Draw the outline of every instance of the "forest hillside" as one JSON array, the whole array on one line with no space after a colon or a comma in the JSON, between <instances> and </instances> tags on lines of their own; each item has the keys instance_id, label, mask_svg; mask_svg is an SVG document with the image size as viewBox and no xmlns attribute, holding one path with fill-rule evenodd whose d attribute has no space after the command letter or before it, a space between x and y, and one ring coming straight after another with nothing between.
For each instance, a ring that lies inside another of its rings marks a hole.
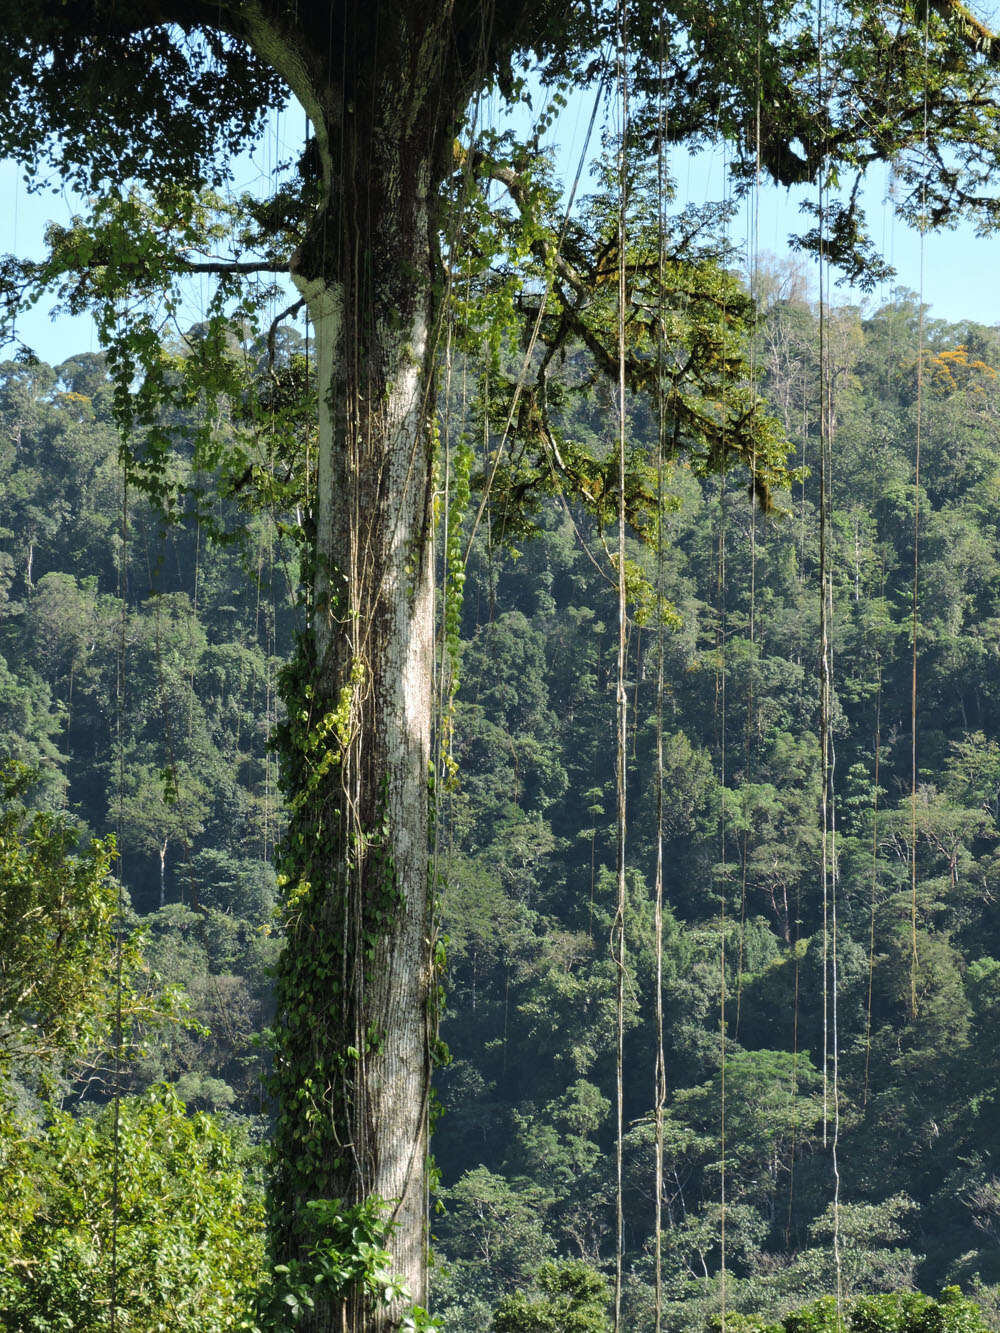
<instances>
[{"instance_id":1,"label":"forest hillside","mask_svg":"<svg viewBox=\"0 0 1000 1333\"><path fill-rule=\"evenodd\" d=\"M670 470L660 626L654 611L655 553L636 542L631 553L648 594L632 604L628 651L627 1005L624 1051L626 1328L653 1328L657 660L664 651L665 854L663 979L666 1069L663 1274L668 1328L701 1331L720 1310L774 1318L841 1285L844 1296L961 1286L1000 1328L1000 627L1000 330L925 320L910 294L867 312L844 306L825 315L832 425L834 872L823 881L819 723L818 312L790 274L775 276L754 351L768 399L791 441L797 480L762 513L739 475L704 480L679 461ZM135 1050L110 1062L106 1033L57 1051L28 1043L0 1064L5 1099L0 1147L36 1184L0 1202L2 1328L50 1329L59 1310L98 1299L109 1234L104 1180L113 1079L125 1090L136 1194L126 1277L188 1205L143 1210L142 1161L161 1183L223 1165L195 1191L206 1203L200 1231L171 1236L180 1275L213 1243L237 1258L226 1272L245 1299L261 1266L261 1179L272 1110L266 1072L271 973L281 934L272 861L285 821L269 737L280 715L278 676L299 623L297 515L227 509L166 529L139 496L124 494L105 364L91 353L53 367L25 360L0 366L0 750L38 773L31 788L8 779L4 832L33 837L46 810L81 843L116 833L134 957ZM614 1250L615 971L609 945L614 910L616 589L602 534L582 512L546 500L528 532L504 541L500 513L481 526L465 585L452 744L456 775L437 797L441 943L448 959L435 1135L434 1308L453 1333L533 1329L570 1278L598 1310ZM174 1329L221 1330L236 1297L206 1270L201 1284L167 1278L152 1304L174 1301ZM597 389L563 425L599 437L610 410ZM917 793L911 794L913 663L917 677ZM922 458L919 491L913 484L919 378ZM233 1225L207 1240L210 1212ZM834 1143L840 1188L834 1250ZM238 541L209 540L209 529L243 532ZM169 1140L175 1176L155 1154Z\"/></svg>"}]
</instances>

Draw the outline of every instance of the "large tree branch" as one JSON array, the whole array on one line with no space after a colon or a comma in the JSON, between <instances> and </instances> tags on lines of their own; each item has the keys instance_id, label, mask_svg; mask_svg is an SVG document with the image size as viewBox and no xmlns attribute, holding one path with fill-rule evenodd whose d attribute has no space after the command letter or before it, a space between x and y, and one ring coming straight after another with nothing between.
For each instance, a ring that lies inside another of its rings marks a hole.
<instances>
[{"instance_id":1,"label":"large tree branch","mask_svg":"<svg viewBox=\"0 0 1000 1333\"><path fill-rule=\"evenodd\" d=\"M272 261L188 261L180 260L177 265L178 271L190 274L216 274L221 275L262 273L289 274L289 262L279 263Z\"/></svg>"},{"instance_id":2,"label":"large tree branch","mask_svg":"<svg viewBox=\"0 0 1000 1333\"><path fill-rule=\"evenodd\" d=\"M530 202L528 189L521 175L511 167L497 162L485 153L477 151L473 154L472 167L474 174L486 177L503 185L522 217L526 217L530 212ZM582 299L586 299L592 293L593 283L591 276L582 274L570 262L560 248L554 245L543 235L535 238L531 244L532 253L547 267L551 267L574 291Z\"/></svg>"},{"instance_id":3,"label":"large tree branch","mask_svg":"<svg viewBox=\"0 0 1000 1333\"><path fill-rule=\"evenodd\" d=\"M931 6L954 32L975 52L984 56L992 62L1000 62L1000 37L995 34L983 23L973 13L961 0L930 0Z\"/></svg>"},{"instance_id":4,"label":"large tree branch","mask_svg":"<svg viewBox=\"0 0 1000 1333\"><path fill-rule=\"evenodd\" d=\"M304 298L300 298L277 314L270 324L266 338L266 343L268 350L268 361L269 367L273 367L276 356L276 337L279 326L286 318L294 318L302 310L306 303Z\"/></svg>"}]
</instances>

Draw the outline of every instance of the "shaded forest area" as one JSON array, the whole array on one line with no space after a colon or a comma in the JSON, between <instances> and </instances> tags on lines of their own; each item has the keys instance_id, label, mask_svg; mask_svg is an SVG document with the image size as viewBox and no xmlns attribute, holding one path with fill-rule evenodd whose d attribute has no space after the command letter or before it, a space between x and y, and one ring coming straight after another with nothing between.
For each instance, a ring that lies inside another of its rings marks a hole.
<instances>
[{"instance_id":1,"label":"shaded forest area","mask_svg":"<svg viewBox=\"0 0 1000 1333\"><path fill-rule=\"evenodd\" d=\"M906 294L868 316L846 307L826 317L834 426L833 525L837 886L836 937L821 895L817 470L819 449L817 315L791 272L772 274L754 356L803 473L771 517L754 510L741 478L700 480L682 462L672 466L663 593L671 608L665 633L666 901L664 980L667 1050L664 1271L668 1328L701 1331L721 1307L773 1317L836 1289L831 1203L832 1064L839 1066L840 1275L845 1295L961 1285L1000 1326L1000 1074L994 1037L1000 1013L1000 549L1000 331L927 321L919 365L919 305ZM195 522L166 531L136 496L126 503L128 562L123 562L121 477L104 363L89 354L56 367L11 362L0 368L0 746L42 774L26 810L10 797L6 829L31 827L32 808L62 808L87 838L117 828L131 912L145 934L133 984L160 1017L138 1019L124 1117L136 1172L122 1280L137 1274L194 1197L201 1198L149 1303L173 1310L173 1328L225 1329L260 1277L269 977L279 938L271 858L284 821L268 737L278 716L276 677L297 628L295 519L252 514L243 541L219 545ZM434 1307L455 1333L533 1329L568 1279L601 1310L600 1280L614 1254L614 966L608 944L614 908L615 587L600 535L583 515L545 501L533 537L490 545L501 518L483 526L466 585L454 734L457 781L440 803L441 925L449 958L444 1036L452 1056L437 1078ZM69 1301L99 1303L108 1248L108 1040L90 1032L87 1062L26 1047L0 1073L11 1090L0 1146L37 1183L0 1203L0 1240L12 1263L0 1281L0 1327L41 1329ZM649 604L634 607L629 646L628 1008L625 1051L627 1328L652 1328L656 624ZM910 800L914 531L918 531L918 800ZM600 440L611 410L598 391L563 424L566 434ZM923 378L919 530L913 481L918 369ZM145 1160L162 1197L142 1204ZM910 876L915 811L917 892L914 928ZM654 553L637 545L631 555L654 578ZM837 958L836 1041L829 976Z\"/></svg>"}]
</instances>

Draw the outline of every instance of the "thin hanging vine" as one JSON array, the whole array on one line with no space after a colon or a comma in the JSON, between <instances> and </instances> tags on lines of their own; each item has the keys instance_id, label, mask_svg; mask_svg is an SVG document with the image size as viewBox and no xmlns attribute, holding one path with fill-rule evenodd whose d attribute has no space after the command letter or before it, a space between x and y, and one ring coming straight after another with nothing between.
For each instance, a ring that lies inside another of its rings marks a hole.
<instances>
[{"instance_id":1,"label":"thin hanging vine","mask_svg":"<svg viewBox=\"0 0 1000 1333\"><path fill-rule=\"evenodd\" d=\"M617 426L618 501L617 510L617 622L616 705L616 907L610 940L616 971L615 1013L616 1031L616 1223L614 1303L614 1332L621 1330L624 1250L623 1153L624 1139L624 1083L623 1079L626 964L626 902L627 770L626 757L628 714L625 678L628 622L626 574L626 447L627 427L625 327L627 294L627 265L626 252L628 193L627 159L629 124L627 49L624 3L619 5L618 91L620 102L620 123L618 225L618 289L617 334L618 341Z\"/></svg>"}]
</instances>

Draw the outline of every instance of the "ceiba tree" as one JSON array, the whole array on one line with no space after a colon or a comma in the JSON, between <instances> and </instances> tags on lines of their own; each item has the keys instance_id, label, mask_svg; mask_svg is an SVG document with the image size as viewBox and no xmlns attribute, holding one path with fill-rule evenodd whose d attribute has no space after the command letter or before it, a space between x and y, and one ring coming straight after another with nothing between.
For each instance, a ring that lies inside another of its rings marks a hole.
<instances>
[{"instance_id":1,"label":"ceiba tree","mask_svg":"<svg viewBox=\"0 0 1000 1333\"><path fill-rule=\"evenodd\" d=\"M433 619L430 550L435 338L443 295L441 248L448 231L448 181L475 161L453 147L472 96L491 85L510 92L520 63L533 60L548 77L595 81L615 52L626 51L634 132L692 144L724 137L736 182L750 183L759 169L784 186L819 182L830 190L804 240L861 278L878 270L853 183L877 160L894 164L900 212L926 226L972 212L989 225L999 209L989 190L997 156L996 41L958 0L844 2L830 9L793 0L673 0L665 8L648 0L247 0L4 0L0 5L0 68L8 94L0 112L0 148L35 171L54 170L92 199L104 230L61 238L61 260L46 272L79 301L69 273L112 312L121 293L150 297L166 259L225 280L286 262L315 326L319 421L310 621L301 660L290 678L285 770L293 814L287 862L288 943L279 980L276 1069L279 1106L274 1211L280 1253L305 1265L317 1242L309 1200L341 1198L348 1207L387 1201L392 1262L417 1304L425 1303L428 1103L435 984L429 935L427 845ZM191 239L200 217L194 200L225 178L225 159L260 131L263 115L293 92L307 112L314 132L296 190L287 187L256 214L256 254L224 260L161 244L164 229ZM314 1329L399 1326L407 1305L401 1297L370 1309L361 1293L320 1294L305 1323ZM119 397L157 357L147 346L118 354ZM24 288L26 269L7 263L8 299ZM150 225L131 259L121 246Z\"/></svg>"}]
</instances>

